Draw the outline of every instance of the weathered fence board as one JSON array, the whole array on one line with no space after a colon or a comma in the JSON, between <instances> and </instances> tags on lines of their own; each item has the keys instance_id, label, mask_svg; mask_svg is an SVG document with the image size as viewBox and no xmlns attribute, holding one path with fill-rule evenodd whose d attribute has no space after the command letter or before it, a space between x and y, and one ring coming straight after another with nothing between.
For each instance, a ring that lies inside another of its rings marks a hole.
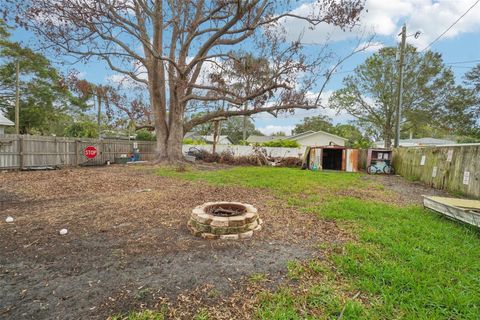
<instances>
[{"instance_id":1,"label":"weathered fence board","mask_svg":"<svg viewBox=\"0 0 480 320\"><path fill-rule=\"evenodd\" d=\"M469 145L465 146L426 147L418 148L398 148L394 150L393 159L393 163L396 173L411 180L420 181L435 188L447 190L451 192L476 197L480 197L480 145Z\"/></svg>"},{"instance_id":2,"label":"weathered fence board","mask_svg":"<svg viewBox=\"0 0 480 320\"><path fill-rule=\"evenodd\" d=\"M107 160L114 162L115 158L131 154L135 146L139 150L140 160L153 160L155 153L155 143L150 141L114 140L116 139L99 139L71 138L40 136L19 135L0 135L0 169L20 169L32 167L49 166L68 166L98 164L104 164ZM88 159L83 154L83 150L90 145L96 146L99 155L94 159Z\"/></svg>"}]
</instances>

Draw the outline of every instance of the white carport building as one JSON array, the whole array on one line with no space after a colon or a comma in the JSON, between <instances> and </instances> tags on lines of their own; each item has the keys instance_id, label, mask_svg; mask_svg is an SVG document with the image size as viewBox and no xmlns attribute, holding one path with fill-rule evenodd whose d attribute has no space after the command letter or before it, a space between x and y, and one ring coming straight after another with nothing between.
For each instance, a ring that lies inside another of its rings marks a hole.
<instances>
[{"instance_id":1,"label":"white carport building","mask_svg":"<svg viewBox=\"0 0 480 320\"><path fill-rule=\"evenodd\" d=\"M7 118L5 117L0 113L0 135L2 135L4 134L4 130L5 128L10 126L14 126L15 124Z\"/></svg>"}]
</instances>

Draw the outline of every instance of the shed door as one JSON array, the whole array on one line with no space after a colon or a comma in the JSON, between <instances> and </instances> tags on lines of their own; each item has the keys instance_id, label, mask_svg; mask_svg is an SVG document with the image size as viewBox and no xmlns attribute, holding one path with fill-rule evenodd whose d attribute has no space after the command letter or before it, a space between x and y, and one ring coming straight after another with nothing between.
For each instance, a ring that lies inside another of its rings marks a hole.
<instances>
[{"instance_id":1,"label":"shed door","mask_svg":"<svg viewBox=\"0 0 480 320\"><path fill-rule=\"evenodd\" d=\"M311 148L310 150L309 169L313 169L313 168L315 165L317 169L320 170L322 169L322 149L320 148Z\"/></svg>"},{"instance_id":2,"label":"shed door","mask_svg":"<svg viewBox=\"0 0 480 320\"><path fill-rule=\"evenodd\" d=\"M349 172L358 172L358 166L359 150L357 149L346 149L346 171Z\"/></svg>"}]
</instances>

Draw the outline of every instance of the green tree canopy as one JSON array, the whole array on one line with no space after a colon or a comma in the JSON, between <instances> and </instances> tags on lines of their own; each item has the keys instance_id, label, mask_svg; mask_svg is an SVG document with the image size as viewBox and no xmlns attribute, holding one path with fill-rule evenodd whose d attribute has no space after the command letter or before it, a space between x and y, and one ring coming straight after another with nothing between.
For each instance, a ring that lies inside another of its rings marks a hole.
<instances>
[{"instance_id":1,"label":"green tree canopy","mask_svg":"<svg viewBox=\"0 0 480 320\"><path fill-rule=\"evenodd\" d=\"M359 148L367 148L372 146L372 142L366 135L362 133L358 127L352 124L337 124L328 131L329 132L344 138L348 139L347 143L346 145L350 147Z\"/></svg>"},{"instance_id":2,"label":"green tree canopy","mask_svg":"<svg viewBox=\"0 0 480 320\"><path fill-rule=\"evenodd\" d=\"M72 113L83 110L87 107L81 99L76 98L70 91L66 82L45 56L10 40L8 30L4 23L0 21L0 108L11 119L15 118L14 112L17 62L20 70L19 82L20 100L20 133L39 133L43 134L54 133L59 135L63 134L64 127L59 126L59 123L71 122Z\"/></svg>"},{"instance_id":3,"label":"green tree canopy","mask_svg":"<svg viewBox=\"0 0 480 320\"><path fill-rule=\"evenodd\" d=\"M242 116L238 116L234 117L230 117L225 120L220 122L220 135L227 135L231 139L234 144L240 144L242 140L243 136L243 128L244 120ZM192 130L201 135L208 135L213 134L214 127L212 122L208 122L197 126ZM246 129L247 137L251 135L263 135L260 131L256 130L253 122L250 118L246 118Z\"/></svg>"},{"instance_id":4,"label":"green tree canopy","mask_svg":"<svg viewBox=\"0 0 480 320\"><path fill-rule=\"evenodd\" d=\"M305 117L301 123L297 124L292 132L295 134L299 134L308 131L322 131L337 135L344 138L348 139L347 146L358 148L367 148L372 144L370 139L364 135L360 129L356 126L352 124L341 124L333 125L332 119L326 116L322 115L317 115L319 116Z\"/></svg>"},{"instance_id":5,"label":"green tree canopy","mask_svg":"<svg viewBox=\"0 0 480 320\"><path fill-rule=\"evenodd\" d=\"M293 130L292 129L292 134L299 134L308 131L323 131L328 132L333 126L332 119L327 116L321 115L316 116L305 117L301 123L297 124Z\"/></svg>"},{"instance_id":6,"label":"green tree canopy","mask_svg":"<svg viewBox=\"0 0 480 320\"><path fill-rule=\"evenodd\" d=\"M85 118L80 121L77 121L72 123L65 128L65 136L72 137L79 137L94 138L98 137L98 127L96 123L90 119L86 118Z\"/></svg>"},{"instance_id":7,"label":"green tree canopy","mask_svg":"<svg viewBox=\"0 0 480 320\"><path fill-rule=\"evenodd\" d=\"M442 133L453 132L460 129L459 122L454 120L456 115L461 114L461 110L467 110L471 101L467 98L462 100L461 88L455 84L454 76L451 70L444 65L441 55L430 51L419 53L414 46L407 46L404 76L403 107L401 126L404 137L411 132L415 135L420 135L426 125L435 126L442 129ZM356 68L353 74L344 78L343 83L344 87L333 94L329 101L329 106L337 110L344 110L355 118L357 124L377 138L384 138L388 147L393 137L396 118L397 94L397 76L396 47L388 47L381 49Z\"/></svg>"},{"instance_id":8,"label":"green tree canopy","mask_svg":"<svg viewBox=\"0 0 480 320\"><path fill-rule=\"evenodd\" d=\"M474 102L472 108L467 116L471 117L475 123L474 129L470 131L469 138L463 138L467 141L476 141L476 142L480 140L480 64L477 64L474 68L465 74L464 81L468 89L470 89L474 97L470 96L471 99L472 97Z\"/></svg>"},{"instance_id":9,"label":"green tree canopy","mask_svg":"<svg viewBox=\"0 0 480 320\"><path fill-rule=\"evenodd\" d=\"M480 64L477 64L474 68L465 74L465 83L470 87L478 94L480 94Z\"/></svg>"},{"instance_id":10,"label":"green tree canopy","mask_svg":"<svg viewBox=\"0 0 480 320\"><path fill-rule=\"evenodd\" d=\"M240 117L230 117L226 120L221 122L221 127L220 131L222 135L227 135L231 139L234 144L239 144L243 137L243 131L244 119L241 115ZM250 118L246 118L246 136L255 135L264 135L256 129L254 123Z\"/></svg>"}]
</instances>

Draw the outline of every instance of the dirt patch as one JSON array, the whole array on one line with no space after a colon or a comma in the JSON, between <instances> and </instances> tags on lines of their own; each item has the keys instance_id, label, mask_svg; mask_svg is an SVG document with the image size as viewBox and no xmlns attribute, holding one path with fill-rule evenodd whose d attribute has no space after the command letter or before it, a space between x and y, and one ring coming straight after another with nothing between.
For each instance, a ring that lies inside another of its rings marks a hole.
<instances>
[{"instance_id":1,"label":"dirt patch","mask_svg":"<svg viewBox=\"0 0 480 320\"><path fill-rule=\"evenodd\" d=\"M409 181L398 175L365 175L364 179L377 182L384 186L384 191L392 195L380 201L384 201L393 202L402 205L419 205L423 203L422 195L437 196L451 196L445 191L432 188L422 183Z\"/></svg>"},{"instance_id":2,"label":"dirt patch","mask_svg":"<svg viewBox=\"0 0 480 320\"><path fill-rule=\"evenodd\" d=\"M209 288L204 294L208 301L218 301L235 295L242 288L248 288L246 278L255 273L267 274L270 280L268 286L274 287L284 280L287 260L321 258L317 245L321 243L336 243L345 241L348 237L334 222L321 220L314 215L302 214L264 191L234 187L216 187L197 182L189 182L152 175L152 167L111 166L100 168L84 168L39 172L10 172L0 174L1 219L0 224L0 319L104 319L109 315L142 307L156 308L165 301L174 304L191 293ZM186 224L192 208L208 201L238 201L255 205L264 222L263 229L251 239L233 242L216 240L208 241L194 237L189 233ZM3 221L8 214L15 218L15 223L7 224ZM58 235L61 228L68 228L67 236Z\"/></svg>"}]
</instances>

